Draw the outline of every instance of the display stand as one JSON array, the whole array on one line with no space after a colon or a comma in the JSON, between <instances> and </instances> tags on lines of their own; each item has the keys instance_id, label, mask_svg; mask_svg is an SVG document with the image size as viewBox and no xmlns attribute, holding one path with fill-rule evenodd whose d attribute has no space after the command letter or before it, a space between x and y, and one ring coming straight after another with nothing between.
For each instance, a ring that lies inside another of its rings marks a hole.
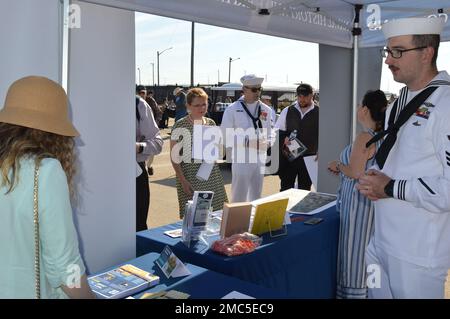
<instances>
[{"instance_id":1,"label":"display stand","mask_svg":"<svg viewBox=\"0 0 450 319\"><path fill-rule=\"evenodd\" d=\"M199 242L203 244L209 249L209 244L205 237L207 234L207 226L208 218L211 213L211 208L213 192L200 192L196 191L192 201L188 201L185 208L185 213L183 221L182 234L182 241L189 249L193 242Z\"/></svg>"},{"instance_id":2,"label":"display stand","mask_svg":"<svg viewBox=\"0 0 450 319\"><path fill-rule=\"evenodd\" d=\"M281 229L279 228L275 230L272 230L271 223L270 219L266 216L266 222L268 226L269 230L269 234L271 238L279 237L282 236L287 235L287 228L286 224L283 224Z\"/></svg>"}]
</instances>

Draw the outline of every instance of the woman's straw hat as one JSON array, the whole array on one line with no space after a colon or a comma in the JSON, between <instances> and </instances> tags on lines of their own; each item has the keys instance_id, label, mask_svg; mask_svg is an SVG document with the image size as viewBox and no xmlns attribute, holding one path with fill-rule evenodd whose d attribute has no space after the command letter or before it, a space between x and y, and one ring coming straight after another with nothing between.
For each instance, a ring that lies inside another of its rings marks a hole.
<instances>
[{"instance_id":1,"label":"woman's straw hat","mask_svg":"<svg viewBox=\"0 0 450 319\"><path fill-rule=\"evenodd\" d=\"M29 76L18 80L11 85L6 96L4 107L0 112L0 122L12 124L40 130L66 136L79 136L78 132L72 124L68 117L68 101L67 96L63 88L57 83L45 77L33 76Z\"/></svg>"}]
</instances>

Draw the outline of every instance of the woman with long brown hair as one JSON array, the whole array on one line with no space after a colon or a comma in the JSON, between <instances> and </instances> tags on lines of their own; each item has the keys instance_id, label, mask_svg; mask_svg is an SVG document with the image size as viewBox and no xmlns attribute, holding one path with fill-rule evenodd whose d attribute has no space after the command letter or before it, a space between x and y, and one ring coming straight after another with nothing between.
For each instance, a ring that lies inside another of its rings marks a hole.
<instances>
[{"instance_id":1,"label":"woman with long brown hair","mask_svg":"<svg viewBox=\"0 0 450 319\"><path fill-rule=\"evenodd\" d=\"M373 203L361 194L355 187L359 177L375 163L375 155L381 144L381 140L367 148L366 144L375 134L383 129L384 120L387 101L384 92L380 90L366 92L361 103L358 108L357 115L358 121L364 129L356 136L355 141L344 148L340 155L340 159L330 162L328 166L329 170L340 177L340 183L338 191L337 209L340 213L340 228L337 270L337 288L336 297L340 299L367 298L367 292L365 258L365 250L368 244L370 237L373 232L373 220L374 208Z\"/></svg>"},{"instance_id":2,"label":"woman with long brown hair","mask_svg":"<svg viewBox=\"0 0 450 319\"><path fill-rule=\"evenodd\" d=\"M60 85L44 77L30 76L14 82L8 90L4 107L0 112L0 285L0 298L89 298L94 297L87 283L84 264L79 251L77 234L73 222L71 202L75 195L73 179L76 171L75 166L74 139L79 134L68 118L67 96Z\"/></svg>"}]
</instances>

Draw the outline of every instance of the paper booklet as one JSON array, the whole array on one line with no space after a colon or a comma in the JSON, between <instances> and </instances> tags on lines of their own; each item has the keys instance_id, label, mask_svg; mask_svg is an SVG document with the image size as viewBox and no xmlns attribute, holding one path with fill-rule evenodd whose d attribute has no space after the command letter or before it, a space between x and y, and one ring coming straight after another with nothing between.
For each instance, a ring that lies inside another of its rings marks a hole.
<instances>
[{"instance_id":1,"label":"paper booklet","mask_svg":"<svg viewBox=\"0 0 450 319\"><path fill-rule=\"evenodd\" d=\"M183 218L182 233L182 241L186 246L190 247L192 241L198 240L202 238L202 232L206 232L207 228L208 217L211 210L213 195L214 197L214 192L210 191L195 191L193 196L193 200L188 202L186 206L185 213Z\"/></svg>"},{"instance_id":2,"label":"paper booklet","mask_svg":"<svg viewBox=\"0 0 450 319\"><path fill-rule=\"evenodd\" d=\"M221 226L220 227L220 237L223 238L228 237L234 234L240 234L238 233L248 232L252 208L252 204L249 202L238 202L234 203L224 203Z\"/></svg>"},{"instance_id":3,"label":"paper booklet","mask_svg":"<svg viewBox=\"0 0 450 319\"><path fill-rule=\"evenodd\" d=\"M192 221L192 225L195 227L201 228L205 231L209 212L211 208L214 192L210 191L195 191L193 196L192 213L193 211Z\"/></svg>"},{"instance_id":4,"label":"paper booklet","mask_svg":"<svg viewBox=\"0 0 450 319\"><path fill-rule=\"evenodd\" d=\"M300 200L293 206L288 210L290 213L299 214L312 215L322 211L336 204L337 195L315 192L309 192L305 197Z\"/></svg>"},{"instance_id":5,"label":"paper booklet","mask_svg":"<svg viewBox=\"0 0 450 319\"><path fill-rule=\"evenodd\" d=\"M88 281L89 285L98 298L105 299L115 299L122 298L133 295L141 291L158 284L159 282L159 276L152 274L130 264L127 264L101 274L88 277Z\"/></svg>"},{"instance_id":6,"label":"paper booklet","mask_svg":"<svg viewBox=\"0 0 450 319\"><path fill-rule=\"evenodd\" d=\"M192 147L192 159L196 160L200 160L207 163L213 163L221 158L221 148L220 146L222 133L220 127L214 126L202 125L196 124L193 126Z\"/></svg>"},{"instance_id":7,"label":"paper booklet","mask_svg":"<svg viewBox=\"0 0 450 319\"><path fill-rule=\"evenodd\" d=\"M283 152L287 158L291 162L295 160L302 155L307 151L307 147L297 138L295 137L296 135L296 131L295 131L293 132L292 132L289 138L289 144L287 144L283 150Z\"/></svg>"},{"instance_id":8,"label":"paper booklet","mask_svg":"<svg viewBox=\"0 0 450 319\"><path fill-rule=\"evenodd\" d=\"M159 267L167 278L173 278L190 275L191 273L186 267L171 250L167 245L165 247L158 258L155 262Z\"/></svg>"},{"instance_id":9,"label":"paper booklet","mask_svg":"<svg viewBox=\"0 0 450 319\"><path fill-rule=\"evenodd\" d=\"M257 235L263 234L267 232L277 231L283 227L283 223L285 219L286 209L288 204L289 198L285 198L263 203L256 206L253 221L251 228L251 233Z\"/></svg>"}]
</instances>

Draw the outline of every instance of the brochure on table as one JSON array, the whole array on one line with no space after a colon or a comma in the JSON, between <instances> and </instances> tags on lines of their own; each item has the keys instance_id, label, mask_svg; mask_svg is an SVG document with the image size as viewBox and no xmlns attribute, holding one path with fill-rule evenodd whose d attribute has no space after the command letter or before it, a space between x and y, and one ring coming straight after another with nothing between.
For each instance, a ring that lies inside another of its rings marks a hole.
<instances>
[{"instance_id":1,"label":"brochure on table","mask_svg":"<svg viewBox=\"0 0 450 319\"><path fill-rule=\"evenodd\" d=\"M158 258L155 262L162 271L167 278L175 278L192 274L186 267L179 259L171 250L167 245L165 247Z\"/></svg>"},{"instance_id":2,"label":"brochure on table","mask_svg":"<svg viewBox=\"0 0 450 319\"><path fill-rule=\"evenodd\" d=\"M181 228L179 229L169 230L164 232L164 234L172 238L178 238L182 236L182 230Z\"/></svg>"},{"instance_id":3,"label":"brochure on table","mask_svg":"<svg viewBox=\"0 0 450 319\"><path fill-rule=\"evenodd\" d=\"M253 206L250 219L250 225L252 226L254 222L254 220L256 209L257 206L266 203L277 200L285 199L288 198L288 206L286 207L289 207L289 202L291 201L289 195L284 192L279 193L275 194L269 196L258 199L251 202L252 206ZM283 225L287 225L291 224L290 216L288 211L285 210L284 217Z\"/></svg>"},{"instance_id":4,"label":"brochure on table","mask_svg":"<svg viewBox=\"0 0 450 319\"><path fill-rule=\"evenodd\" d=\"M261 203L267 202L273 200L285 198L289 198L285 219L290 220L290 213L312 215L318 213L336 204L336 195L330 194L320 193L318 194L322 194L329 195L326 197L332 200L326 203L322 203L312 211L306 212L302 212L296 211L293 207L295 206L302 200L311 192L306 190L292 188L254 201L252 203L253 207ZM333 197L328 197L328 196L334 196L334 200ZM253 220L254 215L253 213L252 218Z\"/></svg>"},{"instance_id":5,"label":"brochure on table","mask_svg":"<svg viewBox=\"0 0 450 319\"><path fill-rule=\"evenodd\" d=\"M288 232L284 226L284 233L275 234L274 232L279 230L283 228L283 222L285 218L286 210L289 199L287 198L283 198L270 201L256 205L254 217L252 221L251 229L251 233L256 235L260 235L266 233L270 233L270 235L274 237L280 235L284 235Z\"/></svg>"},{"instance_id":6,"label":"brochure on table","mask_svg":"<svg viewBox=\"0 0 450 319\"><path fill-rule=\"evenodd\" d=\"M182 240L189 248L192 241L202 240L207 246L207 241L203 237L203 233L206 233L208 220L211 211L212 201L215 192L209 191L195 191L193 196L193 200L188 202L186 206L185 214L183 219L182 236Z\"/></svg>"},{"instance_id":7,"label":"brochure on table","mask_svg":"<svg viewBox=\"0 0 450 319\"><path fill-rule=\"evenodd\" d=\"M159 283L159 277L136 267L130 264L126 264L106 272L88 277L88 282L91 289L96 295L98 298L107 299L114 299L123 298L132 295L156 285Z\"/></svg>"},{"instance_id":8,"label":"brochure on table","mask_svg":"<svg viewBox=\"0 0 450 319\"><path fill-rule=\"evenodd\" d=\"M316 214L332 206L336 205L337 196L332 194L323 193L317 192L310 192L301 199L297 201L297 203L288 210L291 213L297 214L312 215Z\"/></svg>"}]
</instances>

